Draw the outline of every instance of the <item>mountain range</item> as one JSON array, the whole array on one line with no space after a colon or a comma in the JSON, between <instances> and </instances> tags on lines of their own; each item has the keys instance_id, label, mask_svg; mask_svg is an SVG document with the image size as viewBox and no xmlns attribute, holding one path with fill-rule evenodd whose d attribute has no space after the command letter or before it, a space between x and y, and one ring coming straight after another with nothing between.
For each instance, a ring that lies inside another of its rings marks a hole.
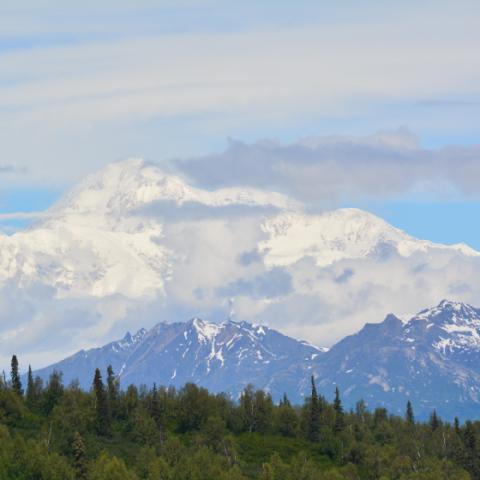
<instances>
[{"instance_id":1,"label":"mountain range","mask_svg":"<svg viewBox=\"0 0 480 480\"><path fill-rule=\"evenodd\" d=\"M111 164L81 181L27 227L10 235L0 235L0 363L7 364L13 350L34 365L46 365L86 346L103 344L141 326L149 329L161 319L180 321L197 316L218 323L232 315L236 320L268 325L294 338L307 338L311 343L330 346L361 328L367 319L380 319L389 310L404 316L448 298L476 305L480 304L480 294L475 287L480 281L480 253L464 244L444 245L415 238L373 214L356 208L342 208L330 211L308 208L284 193L239 186L211 190L170 169L139 159L131 159Z\"/></svg>"},{"instance_id":2,"label":"mountain range","mask_svg":"<svg viewBox=\"0 0 480 480\"><path fill-rule=\"evenodd\" d=\"M216 392L226 392L236 399L249 383L270 392L276 401L286 393L293 402L300 403L310 392L310 375L315 376L319 392L331 399L336 385L340 388L345 406L353 408L357 400L364 399L370 408L381 406L402 415L408 400L412 402L418 418L428 417L434 409L445 418L478 418L480 413L480 310L463 303L444 300L436 307L425 310L405 321L390 313L382 323L365 325L358 333L344 338L329 349L316 347L306 342L293 339L267 327L231 320L218 324L196 318L184 323L161 323L149 330L141 329L134 335L127 333L123 339L98 348L82 351L35 373L46 380L53 370L62 371L66 383L77 378L83 388L90 388L94 369L99 366L104 372L110 363L123 385L134 384L183 386L187 382L194 382Z\"/></svg>"}]
</instances>

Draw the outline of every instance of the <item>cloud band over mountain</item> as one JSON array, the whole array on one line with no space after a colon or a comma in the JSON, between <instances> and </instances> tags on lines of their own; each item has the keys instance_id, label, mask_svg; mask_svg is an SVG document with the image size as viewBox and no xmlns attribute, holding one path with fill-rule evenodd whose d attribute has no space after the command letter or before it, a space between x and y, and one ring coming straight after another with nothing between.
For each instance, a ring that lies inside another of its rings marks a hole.
<instances>
[{"instance_id":1,"label":"cloud band over mountain","mask_svg":"<svg viewBox=\"0 0 480 480\"><path fill-rule=\"evenodd\" d=\"M237 319L267 324L297 338L303 338L319 345L328 345L359 328L367 321L380 321L390 310L405 315L449 297L480 305L480 295L474 286L480 282L480 254L463 243L447 246L413 238L370 213L356 209L341 209L316 214L285 194L256 187L202 188L139 158L112 164L81 182L28 228L9 236L0 236L0 338L5 364L12 349L37 365L45 364L83 347L107 341L129 329L148 327L160 321L181 321L196 316L211 320L225 320L233 310Z\"/></svg>"},{"instance_id":2,"label":"cloud band over mountain","mask_svg":"<svg viewBox=\"0 0 480 480\"><path fill-rule=\"evenodd\" d=\"M194 180L197 184L207 188L216 188L238 185L246 185L282 191L305 203L312 208L322 208L361 198L393 198L406 194L429 195L436 198L463 197L480 198L480 146L461 146L432 149L422 148L417 138L405 128L395 131L379 133L363 137L339 136L306 138L291 144L283 144L272 141L261 141L250 144L232 140L228 149L219 154L174 161L174 166Z\"/></svg>"}]
</instances>

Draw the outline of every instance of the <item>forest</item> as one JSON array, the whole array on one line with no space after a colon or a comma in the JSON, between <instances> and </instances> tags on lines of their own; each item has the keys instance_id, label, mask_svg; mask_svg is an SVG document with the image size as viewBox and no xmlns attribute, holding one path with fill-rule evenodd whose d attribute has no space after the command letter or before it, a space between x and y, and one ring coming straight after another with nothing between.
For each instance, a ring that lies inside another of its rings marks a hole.
<instances>
[{"instance_id":1,"label":"forest","mask_svg":"<svg viewBox=\"0 0 480 480\"><path fill-rule=\"evenodd\" d=\"M339 480L343 479L414 480L480 480L480 422L468 421L461 425L457 418L451 423L444 421L433 411L428 422L416 422L413 405L407 401L404 417L391 415L383 408L369 410L361 398L351 412L344 409L339 390L332 392L331 402L316 392L315 380L311 377L311 394L302 405L292 405L286 396L276 404L267 392L247 386L238 400L223 394L213 394L190 382L179 390L162 386L121 388L117 377L110 366L106 372L92 371L92 386L89 392L80 389L76 382L63 386L61 372L53 372L45 384L29 370L25 380L20 376L17 357L12 356L10 376L4 375L0 382L0 479L5 480L58 480L63 479L90 480L239 480L248 479L271 480Z\"/></svg>"}]
</instances>

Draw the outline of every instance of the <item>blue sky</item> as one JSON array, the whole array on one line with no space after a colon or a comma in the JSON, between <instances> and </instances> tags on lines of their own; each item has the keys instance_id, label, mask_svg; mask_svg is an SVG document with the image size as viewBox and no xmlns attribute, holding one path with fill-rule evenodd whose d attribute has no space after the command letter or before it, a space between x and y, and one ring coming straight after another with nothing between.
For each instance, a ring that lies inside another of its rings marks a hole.
<instances>
[{"instance_id":1,"label":"blue sky","mask_svg":"<svg viewBox=\"0 0 480 480\"><path fill-rule=\"evenodd\" d=\"M2 2L0 13L0 213L25 212L45 209L81 178L115 160L137 155L162 163L174 158L200 157L225 151L229 137L252 145L260 139L270 138L288 146L302 138L340 135L358 138L403 127L417 137L419 156L447 156L451 166L466 168L453 152L443 154L443 147L469 148L469 177L475 179L475 149L480 143L480 63L478 59L480 5L475 1L408 2L393 5L378 1L313 2L127 1L84 2L77 6L43 1ZM480 250L479 191L459 181L453 190L430 187L419 195L417 183L370 198L361 189L346 202L370 210L415 236L448 243L464 241ZM26 224L24 219L9 219L0 223L6 233ZM324 202L319 208L345 205L345 200ZM392 180L378 177L379 184Z\"/></svg>"}]
</instances>

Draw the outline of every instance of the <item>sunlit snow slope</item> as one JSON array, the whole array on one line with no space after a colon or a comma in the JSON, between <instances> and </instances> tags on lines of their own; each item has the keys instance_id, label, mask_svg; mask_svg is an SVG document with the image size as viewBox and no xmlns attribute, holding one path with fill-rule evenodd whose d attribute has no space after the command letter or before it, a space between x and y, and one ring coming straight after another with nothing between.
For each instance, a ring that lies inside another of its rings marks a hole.
<instances>
[{"instance_id":1,"label":"sunlit snow slope","mask_svg":"<svg viewBox=\"0 0 480 480\"><path fill-rule=\"evenodd\" d=\"M261 227L265 236L257 245L267 268L289 265L306 256L314 257L317 266L326 266L342 259L355 259L377 254L386 248L393 249L403 256L432 249L450 249L468 256L480 255L465 245L445 246L415 239L373 215L356 209L342 209L318 215L309 215L302 212L299 206L281 194L246 188L233 188L209 191L190 186L180 177L164 173L161 169L140 159L134 159L112 164L83 181L47 212L44 218L25 231L9 236L0 236L0 284L11 278L20 285L38 282L54 287L59 296L101 296L121 294L131 297L164 293L164 285L171 278L176 254L188 256L188 252L176 252L164 242L165 233L162 219L142 212L142 208L160 202L169 202L176 207L188 204L193 204L216 208L232 206L257 207L270 207L276 211L264 216Z\"/></svg>"}]
</instances>

